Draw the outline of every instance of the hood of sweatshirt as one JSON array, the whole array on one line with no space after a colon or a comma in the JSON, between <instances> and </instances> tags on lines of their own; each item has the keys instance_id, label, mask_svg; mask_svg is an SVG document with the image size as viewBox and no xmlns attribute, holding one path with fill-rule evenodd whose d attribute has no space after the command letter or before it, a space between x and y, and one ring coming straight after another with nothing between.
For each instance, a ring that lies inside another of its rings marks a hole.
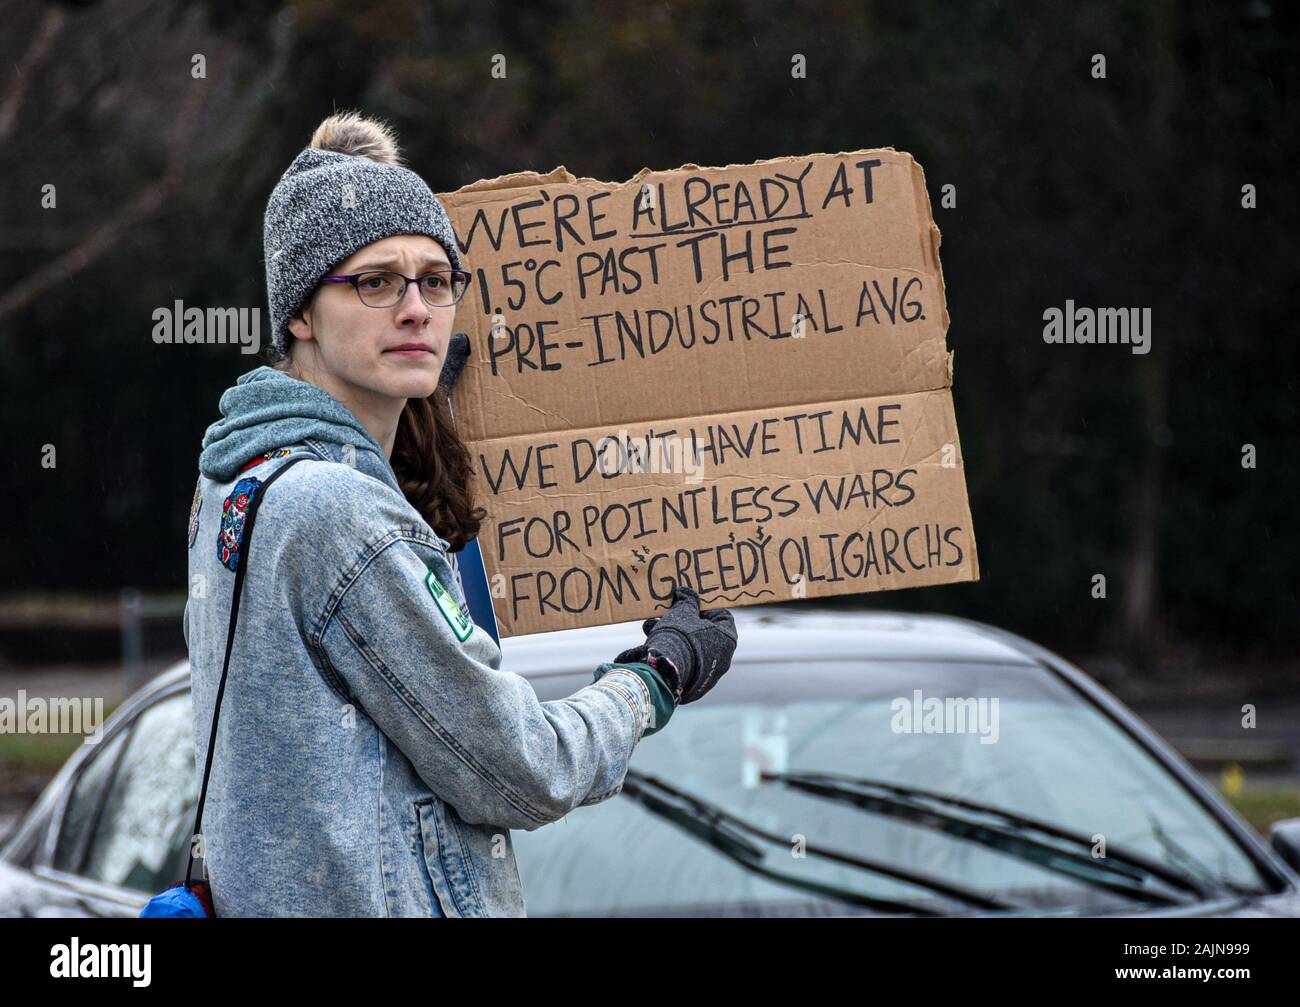
<instances>
[{"instance_id":1,"label":"hood of sweatshirt","mask_svg":"<svg viewBox=\"0 0 1300 1007\"><path fill-rule=\"evenodd\" d=\"M218 405L223 418L209 426L203 437L199 465L201 474L222 484L234 479L242 465L264 452L314 439L328 445L334 460L344 461L343 446L351 444L355 452L354 467L402 492L385 452L371 434L348 408L326 391L269 366L261 366L237 378L237 383L222 394Z\"/></svg>"}]
</instances>

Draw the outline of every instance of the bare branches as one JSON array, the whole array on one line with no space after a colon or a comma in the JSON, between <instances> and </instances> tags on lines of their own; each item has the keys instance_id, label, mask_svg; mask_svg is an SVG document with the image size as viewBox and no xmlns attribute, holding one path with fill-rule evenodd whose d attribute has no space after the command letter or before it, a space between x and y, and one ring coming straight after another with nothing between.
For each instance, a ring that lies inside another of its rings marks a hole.
<instances>
[{"instance_id":1,"label":"bare branches","mask_svg":"<svg viewBox=\"0 0 1300 1007\"><path fill-rule=\"evenodd\" d=\"M15 68L14 85L0 103L0 143L5 143L18 120L18 114L29 91L37 69L50 51L66 24L67 14L62 7L49 7L21 60Z\"/></svg>"},{"instance_id":2,"label":"bare branches","mask_svg":"<svg viewBox=\"0 0 1300 1007\"><path fill-rule=\"evenodd\" d=\"M0 298L0 321L22 309L49 290L87 268L119 243L127 232L156 213L180 187L200 110L207 92L203 81L195 81L180 105L173 120L163 173L158 180L148 185L118 211L92 230L83 240L55 259L17 282Z\"/></svg>"}]
</instances>

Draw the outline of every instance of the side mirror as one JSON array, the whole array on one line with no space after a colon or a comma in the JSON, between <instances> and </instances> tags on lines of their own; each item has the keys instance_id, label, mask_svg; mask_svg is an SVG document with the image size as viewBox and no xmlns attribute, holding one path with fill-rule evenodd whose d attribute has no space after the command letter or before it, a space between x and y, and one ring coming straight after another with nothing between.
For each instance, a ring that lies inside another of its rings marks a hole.
<instances>
[{"instance_id":1,"label":"side mirror","mask_svg":"<svg viewBox=\"0 0 1300 1007\"><path fill-rule=\"evenodd\" d=\"M1295 870L1300 873L1300 818L1292 818L1273 823L1270 829L1270 842L1273 849L1279 856Z\"/></svg>"}]
</instances>

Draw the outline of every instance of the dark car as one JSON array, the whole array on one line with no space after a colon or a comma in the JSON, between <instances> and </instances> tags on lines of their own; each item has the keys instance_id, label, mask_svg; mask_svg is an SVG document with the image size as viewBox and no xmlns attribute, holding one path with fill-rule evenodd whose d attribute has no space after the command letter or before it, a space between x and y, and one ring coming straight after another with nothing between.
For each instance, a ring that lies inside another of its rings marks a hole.
<instances>
[{"instance_id":1,"label":"dark car","mask_svg":"<svg viewBox=\"0 0 1300 1007\"><path fill-rule=\"evenodd\" d=\"M677 710L669 727L638 745L621 794L532 832L512 832L530 916L618 915L789 916L826 915L1300 915L1300 848L1296 820L1273 827L1273 850L1156 734L1076 667L1025 640L985 625L954 618L889 612L849 613L804 605L735 609L740 642L732 670L703 702ZM182 874L197 792L191 735L188 666L182 663L157 678L116 710L99 745L80 747L0 848L0 913L7 915L130 915ZM564 697L591 681L593 668L641 637L639 622L505 639L503 667L527 677L542 700Z\"/></svg>"}]
</instances>

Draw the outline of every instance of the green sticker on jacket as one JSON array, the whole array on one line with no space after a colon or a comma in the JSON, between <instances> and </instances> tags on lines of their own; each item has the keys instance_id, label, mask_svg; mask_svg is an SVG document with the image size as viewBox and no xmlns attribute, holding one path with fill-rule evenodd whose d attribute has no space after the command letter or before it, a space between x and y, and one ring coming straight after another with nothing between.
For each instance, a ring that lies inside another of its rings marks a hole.
<instances>
[{"instance_id":1,"label":"green sticker on jacket","mask_svg":"<svg viewBox=\"0 0 1300 1007\"><path fill-rule=\"evenodd\" d=\"M460 641L467 640L473 630L473 624L468 615L462 612L455 599L440 582L431 569L426 576L426 583L433 597L444 617Z\"/></svg>"}]
</instances>

